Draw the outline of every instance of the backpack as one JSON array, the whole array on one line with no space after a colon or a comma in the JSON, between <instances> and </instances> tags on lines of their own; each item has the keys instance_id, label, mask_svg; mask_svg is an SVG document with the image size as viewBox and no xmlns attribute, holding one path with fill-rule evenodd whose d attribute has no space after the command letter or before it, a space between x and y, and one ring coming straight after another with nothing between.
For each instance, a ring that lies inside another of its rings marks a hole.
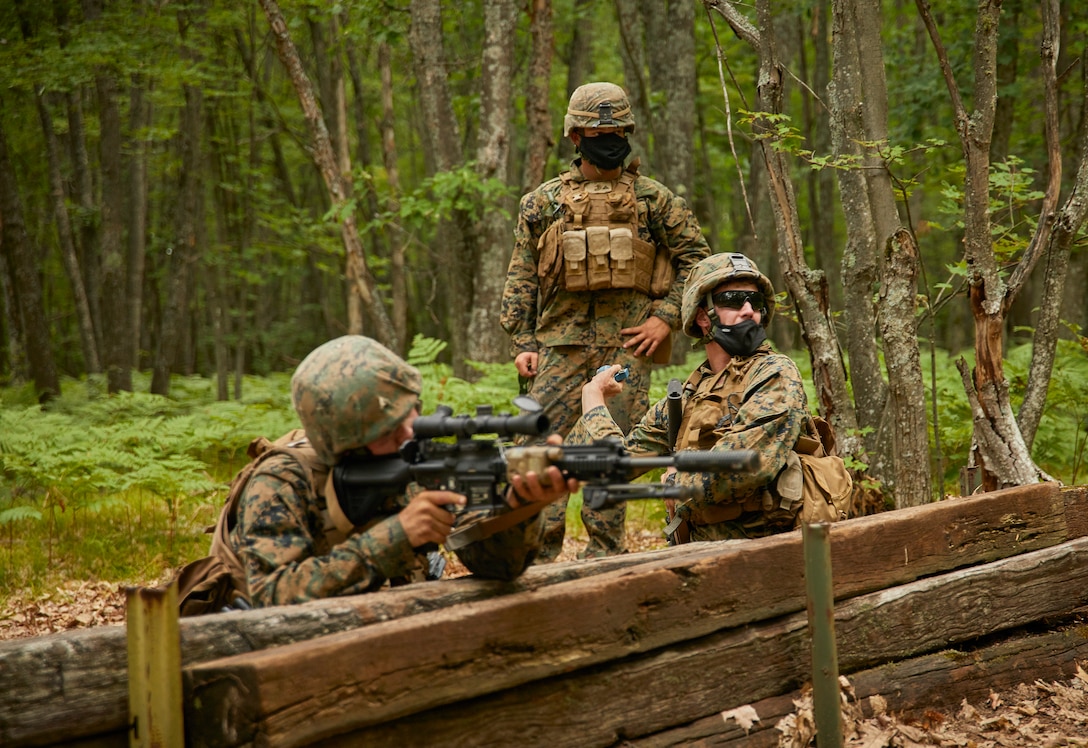
<instances>
[{"instance_id":1,"label":"backpack","mask_svg":"<svg viewBox=\"0 0 1088 748\"><path fill-rule=\"evenodd\" d=\"M775 491L782 499L795 501L799 499L803 502L795 525L837 521L848 518L852 512L853 480L842 458L837 455L835 436L831 424L818 416L814 420L819 440L802 434L785 466L776 480Z\"/></svg>"},{"instance_id":2,"label":"backpack","mask_svg":"<svg viewBox=\"0 0 1088 748\"><path fill-rule=\"evenodd\" d=\"M244 565L232 548L230 533L237 520L238 505L248 483L256 469L265 459L277 454L289 454L299 461L313 478L315 487L319 485L316 481L327 469L317 458L316 453L309 444L302 429L294 429L272 442L263 436L252 440L247 449L247 454L251 459L232 479L226 501L219 514L217 523L204 531L213 535L209 555L185 565L177 574L179 613L183 617L200 615L232 609L247 609L251 607Z\"/></svg>"}]
</instances>

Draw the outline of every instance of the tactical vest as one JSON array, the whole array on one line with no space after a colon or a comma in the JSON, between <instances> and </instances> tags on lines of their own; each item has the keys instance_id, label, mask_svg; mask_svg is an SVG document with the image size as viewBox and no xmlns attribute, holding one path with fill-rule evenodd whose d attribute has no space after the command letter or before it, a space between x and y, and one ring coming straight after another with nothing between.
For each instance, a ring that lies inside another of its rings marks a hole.
<instances>
[{"instance_id":1,"label":"tactical vest","mask_svg":"<svg viewBox=\"0 0 1088 748\"><path fill-rule=\"evenodd\" d=\"M618 179L607 181L576 180L571 172L563 173L557 200L561 207L562 217L551 224L540 238L538 271L543 287L549 287L557 281L569 293L610 289L632 289L658 299L668 293L675 275L668 250L659 253L653 245L639 237L638 208L634 187L638 174L637 159L627 167Z\"/></svg>"},{"instance_id":2,"label":"tactical vest","mask_svg":"<svg viewBox=\"0 0 1088 748\"><path fill-rule=\"evenodd\" d=\"M750 370L760 362L765 354L757 354L741 360L734 359L722 372L705 376L697 369L684 385L685 397L684 414L677 437L676 450L690 449L707 450L715 446L718 440L717 429L731 426L740 408ZM728 502L693 508L690 513L690 519L694 524L707 525L737 519L743 513L760 511L771 512L777 508L788 509L794 502L788 501L785 507L769 486L759 488L745 496L737 496Z\"/></svg>"},{"instance_id":3,"label":"tactical vest","mask_svg":"<svg viewBox=\"0 0 1088 748\"><path fill-rule=\"evenodd\" d=\"M318 458L302 429L295 429L272 442L263 437L255 438L246 449L251 461L232 479L226 502L220 512L216 525L207 530L213 535L209 556L187 564L178 574L180 611L183 616L216 612L241 600L248 606L249 593L244 566L234 549L230 534L237 522L238 507L248 482L259 465L273 456L288 454L301 464L316 496L323 497L329 470ZM324 521L323 529L314 535L315 555L325 555L335 545L345 540L347 535L338 528L326 509L322 514Z\"/></svg>"}]
</instances>

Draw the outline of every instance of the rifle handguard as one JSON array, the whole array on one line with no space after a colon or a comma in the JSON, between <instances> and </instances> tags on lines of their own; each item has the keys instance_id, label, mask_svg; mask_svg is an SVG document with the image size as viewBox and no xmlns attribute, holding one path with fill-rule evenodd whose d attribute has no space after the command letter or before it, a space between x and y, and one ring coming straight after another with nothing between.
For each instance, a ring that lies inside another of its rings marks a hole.
<instances>
[{"instance_id":1,"label":"rifle handguard","mask_svg":"<svg viewBox=\"0 0 1088 748\"><path fill-rule=\"evenodd\" d=\"M584 482L607 483L624 483L636 475L661 467L673 467L679 472L740 472L756 470L760 463L758 452L750 450L706 451L685 450L674 455L654 457L630 457L617 439L599 441L585 447L552 445L514 447L506 449L507 476L535 472L546 486L545 470L551 465L556 465L565 475ZM609 454L601 455L601 446L610 447Z\"/></svg>"}]
</instances>

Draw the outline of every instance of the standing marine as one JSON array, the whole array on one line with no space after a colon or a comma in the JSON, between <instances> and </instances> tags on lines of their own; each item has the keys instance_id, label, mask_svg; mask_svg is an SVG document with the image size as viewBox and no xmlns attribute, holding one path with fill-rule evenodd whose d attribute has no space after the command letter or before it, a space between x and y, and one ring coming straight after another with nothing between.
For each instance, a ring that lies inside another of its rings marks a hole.
<instances>
[{"instance_id":1,"label":"standing marine","mask_svg":"<svg viewBox=\"0 0 1088 748\"><path fill-rule=\"evenodd\" d=\"M697 220L684 199L659 182L638 173L638 158L627 162L635 121L627 94L615 83L597 82L581 86L572 93L564 120L564 135L572 141L578 153L569 170L522 197L515 232L515 244L504 289L501 324L510 336L518 374L528 383L528 393L541 404L556 432L565 436L580 416L580 388L603 365L617 363L629 370L626 385L610 404L617 425L624 433L647 409L652 360L668 361L671 333L680 327L682 289L692 267L710 252ZM589 539L584 556L593 557L624 552L625 504L598 511L581 510ZM544 509L545 534L539 558L552 561L561 551L565 528L565 498Z\"/></svg>"}]
</instances>

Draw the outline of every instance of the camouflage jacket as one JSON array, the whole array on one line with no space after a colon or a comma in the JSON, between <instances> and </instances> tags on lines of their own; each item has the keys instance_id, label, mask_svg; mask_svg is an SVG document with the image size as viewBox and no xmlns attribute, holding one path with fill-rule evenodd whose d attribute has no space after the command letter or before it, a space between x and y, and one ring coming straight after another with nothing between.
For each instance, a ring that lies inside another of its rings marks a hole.
<instances>
[{"instance_id":1,"label":"camouflage jacket","mask_svg":"<svg viewBox=\"0 0 1088 748\"><path fill-rule=\"evenodd\" d=\"M676 485L696 485L699 496L690 502L693 509L714 504L745 503L757 498L762 507L764 490L775 480L802 432L815 435L815 427L807 408L807 399L799 371L789 357L773 352L769 344L765 342L752 356L732 359L723 371L714 372L707 361L701 364L689 378L683 390L683 418L677 442L678 449L725 450L754 450L760 454L760 468L753 473L677 473ZM661 399L651 407L641 421L624 440L625 447L636 457L669 454L667 399ZM583 416L581 425L592 439L624 436L605 407L598 407Z\"/></svg>"},{"instance_id":2,"label":"camouflage jacket","mask_svg":"<svg viewBox=\"0 0 1088 748\"><path fill-rule=\"evenodd\" d=\"M394 513L334 544L327 533L327 515L324 495L312 485L306 469L290 455L280 454L263 461L252 475L239 504L237 518L229 538L245 569L251 603L256 607L296 603L329 597L357 594L377 589L390 579L410 576L422 567L423 556L412 549L398 517ZM469 570L481 577L510 580L520 575L532 560L538 547L541 527L538 516L458 550L458 556ZM458 524L477 518L478 513L458 517Z\"/></svg>"},{"instance_id":3,"label":"camouflage jacket","mask_svg":"<svg viewBox=\"0 0 1088 748\"><path fill-rule=\"evenodd\" d=\"M561 345L598 346L620 346L620 329L640 325L651 316L660 317L675 330L679 327L683 285L692 266L711 253L693 213L683 199L655 180L639 175L633 184L638 205L638 228L640 238L671 253L676 275L671 291L663 298L655 300L633 289L569 292L558 286L546 303L542 305L537 269L538 243L561 209L557 197L562 186L562 177L549 180L521 199L515 234L515 244L505 284L500 322L510 336L513 354ZM577 160L570 166L575 181L584 181Z\"/></svg>"}]
</instances>

